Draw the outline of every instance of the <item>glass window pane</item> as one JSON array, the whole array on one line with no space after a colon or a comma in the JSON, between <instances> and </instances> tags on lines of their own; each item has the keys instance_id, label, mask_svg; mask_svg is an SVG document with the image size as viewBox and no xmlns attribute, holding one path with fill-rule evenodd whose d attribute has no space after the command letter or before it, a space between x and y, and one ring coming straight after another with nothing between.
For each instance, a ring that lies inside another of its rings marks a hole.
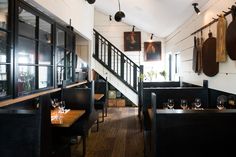
<instances>
[{"instance_id":1,"label":"glass window pane","mask_svg":"<svg viewBox=\"0 0 236 157\"><path fill-rule=\"evenodd\" d=\"M7 96L8 86L8 81L0 81L0 98Z\"/></svg>"},{"instance_id":2,"label":"glass window pane","mask_svg":"<svg viewBox=\"0 0 236 157\"><path fill-rule=\"evenodd\" d=\"M0 0L0 28L6 29L7 28L7 24L8 10L8 0Z\"/></svg>"},{"instance_id":3,"label":"glass window pane","mask_svg":"<svg viewBox=\"0 0 236 157\"><path fill-rule=\"evenodd\" d=\"M59 65L64 66L64 60L65 62L64 58L65 58L64 54L65 50L61 48L57 48L56 50L57 58L57 62L56 60L58 66Z\"/></svg>"},{"instance_id":4,"label":"glass window pane","mask_svg":"<svg viewBox=\"0 0 236 157\"><path fill-rule=\"evenodd\" d=\"M25 64L34 64L35 62L35 41L31 40L21 37L19 37L18 44L18 58L17 56L18 63Z\"/></svg>"},{"instance_id":5,"label":"glass window pane","mask_svg":"<svg viewBox=\"0 0 236 157\"><path fill-rule=\"evenodd\" d=\"M70 82L72 82L72 68L70 67L71 68L67 68L67 80Z\"/></svg>"},{"instance_id":6,"label":"glass window pane","mask_svg":"<svg viewBox=\"0 0 236 157\"><path fill-rule=\"evenodd\" d=\"M51 24L41 19L39 21L39 40L46 41L44 42L51 43Z\"/></svg>"},{"instance_id":7,"label":"glass window pane","mask_svg":"<svg viewBox=\"0 0 236 157\"><path fill-rule=\"evenodd\" d=\"M56 45L61 47L65 47L65 32L57 28L56 31L56 38L57 40Z\"/></svg>"},{"instance_id":8,"label":"glass window pane","mask_svg":"<svg viewBox=\"0 0 236 157\"><path fill-rule=\"evenodd\" d=\"M34 90L35 90L35 67L33 66L18 66L18 73L17 82L18 94L19 96L24 94L24 92L30 92Z\"/></svg>"},{"instance_id":9,"label":"glass window pane","mask_svg":"<svg viewBox=\"0 0 236 157\"><path fill-rule=\"evenodd\" d=\"M66 51L66 57L67 61L66 59L67 62L67 66L72 66L72 52L68 51Z\"/></svg>"},{"instance_id":10,"label":"glass window pane","mask_svg":"<svg viewBox=\"0 0 236 157\"><path fill-rule=\"evenodd\" d=\"M51 49L51 45L47 44L39 43L39 64L51 65L52 62L51 61L52 54Z\"/></svg>"},{"instance_id":11,"label":"glass window pane","mask_svg":"<svg viewBox=\"0 0 236 157\"><path fill-rule=\"evenodd\" d=\"M66 47L68 49L72 50L73 49L72 44L73 46L73 36L69 34L67 34Z\"/></svg>"},{"instance_id":12,"label":"glass window pane","mask_svg":"<svg viewBox=\"0 0 236 157\"><path fill-rule=\"evenodd\" d=\"M6 69L10 67L6 65L0 65L0 98L3 97L7 96L8 91L9 87L8 88L9 82L7 76L8 78L8 73L9 69Z\"/></svg>"},{"instance_id":13,"label":"glass window pane","mask_svg":"<svg viewBox=\"0 0 236 157\"><path fill-rule=\"evenodd\" d=\"M64 73L65 67L57 67L57 83L58 85L62 84L62 80L64 80Z\"/></svg>"},{"instance_id":14,"label":"glass window pane","mask_svg":"<svg viewBox=\"0 0 236 157\"><path fill-rule=\"evenodd\" d=\"M24 35L32 38L35 38L35 34L36 20L36 16L19 7L19 12L18 31L20 35Z\"/></svg>"},{"instance_id":15,"label":"glass window pane","mask_svg":"<svg viewBox=\"0 0 236 157\"><path fill-rule=\"evenodd\" d=\"M2 31L0 31L0 61L1 63L5 63L7 60L7 55L6 57L7 51L7 46L6 42L7 38L7 33Z\"/></svg>"},{"instance_id":16,"label":"glass window pane","mask_svg":"<svg viewBox=\"0 0 236 157\"><path fill-rule=\"evenodd\" d=\"M39 88L44 88L53 86L52 85L52 80L51 82L52 76L52 67L40 66L39 69Z\"/></svg>"}]
</instances>

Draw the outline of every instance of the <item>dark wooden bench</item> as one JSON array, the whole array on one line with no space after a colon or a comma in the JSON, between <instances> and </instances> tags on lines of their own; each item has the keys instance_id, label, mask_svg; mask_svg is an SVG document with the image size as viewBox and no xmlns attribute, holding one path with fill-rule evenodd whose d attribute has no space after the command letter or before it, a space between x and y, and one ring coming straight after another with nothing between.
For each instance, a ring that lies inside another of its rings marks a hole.
<instances>
[{"instance_id":1,"label":"dark wooden bench","mask_svg":"<svg viewBox=\"0 0 236 157\"><path fill-rule=\"evenodd\" d=\"M157 109L156 106L158 103L159 96L152 93L152 107L148 109L151 122L151 130L148 137L149 141L147 144L149 144L150 154L147 156L154 157L171 157L175 156L188 157L207 157L211 156L215 157L230 156L235 156L236 152L234 148L235 147L236 135L235 133L236 129L235 121L236 119L236 110L222 110L220 111L216 109L196 110L169 110Z\"/></svg>"}]
</instances>

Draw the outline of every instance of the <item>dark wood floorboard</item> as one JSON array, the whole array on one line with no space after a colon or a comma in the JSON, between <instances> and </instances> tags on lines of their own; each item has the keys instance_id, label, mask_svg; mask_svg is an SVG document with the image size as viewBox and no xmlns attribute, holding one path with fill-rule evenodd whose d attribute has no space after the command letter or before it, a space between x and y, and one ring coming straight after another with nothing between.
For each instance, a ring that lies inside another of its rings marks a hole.
<instances>
[{"instance_id":1,"label":"dark wood floorboard","mask_svg":"<svg viewBox=\"0 0 236 157\"><path fill-rule=\"evenodd\" d=\"M94 127L91 132L88 138L87 143L87 153L86 157L144 157L143 149L144 151L143 144L143 133L141 132L137 115L138 113L138 109L133 107L125 107L123 108L108 108L108 117L106 117L104 122L100 124L99 132L95 132L96 128ZM82 142L81 144L73 145L72 148L72 157L82 157Z\"/></svg>"}]
</instances>

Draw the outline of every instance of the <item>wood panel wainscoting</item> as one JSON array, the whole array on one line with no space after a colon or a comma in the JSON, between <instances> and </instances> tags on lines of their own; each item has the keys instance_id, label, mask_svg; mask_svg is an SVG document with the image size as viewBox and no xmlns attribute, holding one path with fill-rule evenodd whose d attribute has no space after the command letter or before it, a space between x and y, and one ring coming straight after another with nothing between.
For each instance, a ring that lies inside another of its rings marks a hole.
<instances>
[{"instance_id":1,"label":"wood panel wainscoting","mask_svg":"<svg viewBox=\"0 0 236 157\"><path fill-rule=\"evenodd\" d=\"M3 101L0 102L0 107L2 107L7 106L12 104L21 102L31 99L36 98L43 95L57 92L61 90L61 88L56 88L54 89L53 89L37 93L21 97L13 99L11 99ZM66 86L66 88L70 88L75 87L80 85L85 84L88 82L86 81L82 81L71 85Z\"/></svg>"}]
</instances>

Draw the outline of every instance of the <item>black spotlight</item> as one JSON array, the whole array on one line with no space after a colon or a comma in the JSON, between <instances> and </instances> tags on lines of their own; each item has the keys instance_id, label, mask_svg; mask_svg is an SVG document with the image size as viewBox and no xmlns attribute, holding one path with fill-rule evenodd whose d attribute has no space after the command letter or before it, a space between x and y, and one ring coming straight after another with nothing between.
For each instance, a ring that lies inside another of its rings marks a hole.
<instances>
[{"instance_id":1,"label":"black spotlight","mask_svg":"<svg viewBox=\"0 0 236 157\"><path fill-rule=\"evenodd\" d=\"M96 0L87 0L88 3L91 4L95 3Z\"/></svg>"},{"instance_id":2,"label":"black spotlight","mask_svg":"<svg viewBox=\"0 0 236 157\"><path fill-rule=\"evenodd\" d=\"M125 16L124 12L120 11L118 11L115 15L115 17L114 17L117 22L119 22L123 19L122 18L126 17Z\"/></svg>"},{"instance_id":3,"label":"black spotlight","mask_svg":"<svg viewBox=\"0 0 236 157\"><path fill-rule=\"evenodd\" d=\"M118 22L120 22L122 19L123 17L124 19L125 15L123 11L121 11L120 6L120 1L118 0L119 7L119 11L117 12L116 13L114 19Z\"/></svg>"},{"instance_id":4,"label":"black spotlight","mask_svg":"<svg viewBox=\"0 0 236 157\"><path fill-rule=\"evenodd\" d=\"M197 8L198 4L199 3L194 3L191 5L193 5L195 12L199 15L200 14L200 10Z\"/></svg>"}]
</instances>

